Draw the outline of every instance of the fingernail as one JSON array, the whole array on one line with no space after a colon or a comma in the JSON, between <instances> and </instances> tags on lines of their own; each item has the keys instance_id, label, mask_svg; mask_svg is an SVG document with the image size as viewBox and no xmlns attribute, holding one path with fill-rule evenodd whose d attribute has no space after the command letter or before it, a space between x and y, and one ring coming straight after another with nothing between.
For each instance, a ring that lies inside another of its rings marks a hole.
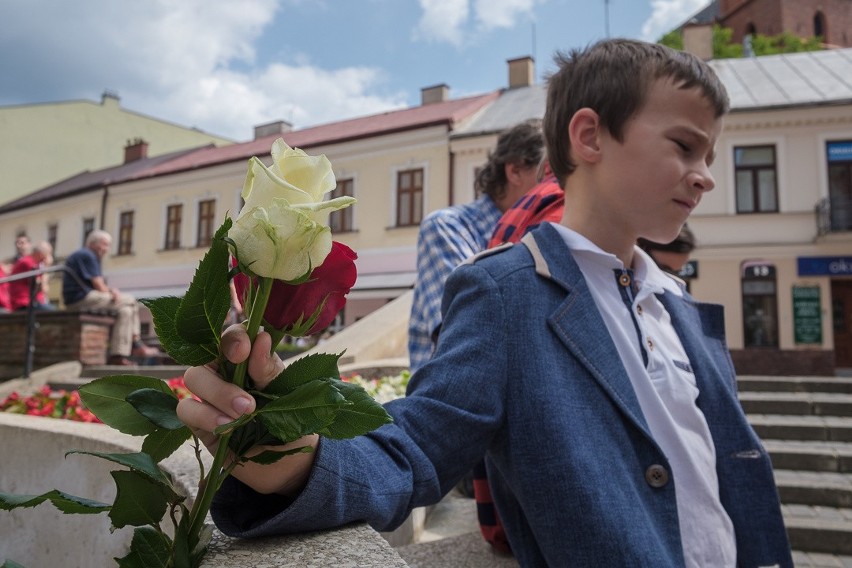
<instances>
[{"instance_id":1,"label":"fingernail","mask_svg":"<svg viewBox=\"0 0 852 568\"><path fill-rule=\"evenodd\" d=\"M233 419L229 417L224 415L221 415L216 418L216 422L217 426L221 426L229 423L233 421Z\"/></svg>"},{"instance_id":2,"label":"fingernail","mask_svg":"<svg viewBox=\"0 0 852 568\"><path fill-rule=\"evenodd\" d=\"M245 414L249 409L251 405L251 401L243 397L238 397L233 400L232 405L233 409L240 415Z\"/></svg>"}]
</instances>

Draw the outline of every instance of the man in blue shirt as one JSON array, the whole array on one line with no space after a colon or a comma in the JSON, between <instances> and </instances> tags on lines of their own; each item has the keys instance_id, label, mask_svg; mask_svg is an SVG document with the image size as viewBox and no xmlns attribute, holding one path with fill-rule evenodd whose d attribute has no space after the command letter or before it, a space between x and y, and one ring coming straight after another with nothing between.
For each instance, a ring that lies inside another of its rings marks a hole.
<instances>
[{"instance_id":1,"label":"man in blue shirt","mask_svg":"<svg viewBox=\"0 0 852 568\"><path fill-rule=\"evenodd\" d=\"M101 260L110 249L112 238L106 231L94 230L87 236L86 245L66 258L65 265L76 277L65 275L63 279L63 301L68 309L108 309L116 312L116 321L112 328L109 351L108 364L115 365L133 365L128 356L148 357L160 354L158 350L142 343L137 301L133 296L108 287L101 271Z\"/></svg>"},{"instance_id":2,"label":"man in blue shirt","mask_svg":"<svg viewBox=\"0 0 852 568\"><path fill-rule=\"evenodd\" d=\"M469 257L485 249L496 224L503 212L535 185L537 169L543 155L543 138L538 125L526 122L517 125L501 134L494 151L490 155L487 163L477 174L474 187L481 196L471 203L450 207L433 212L421 222L417 246L417 276L409 325L409 346L410 368L412 372L421 367L431 356L441 320L440 307L445 281L451 271Z\"/></svg>"}]
</instances>

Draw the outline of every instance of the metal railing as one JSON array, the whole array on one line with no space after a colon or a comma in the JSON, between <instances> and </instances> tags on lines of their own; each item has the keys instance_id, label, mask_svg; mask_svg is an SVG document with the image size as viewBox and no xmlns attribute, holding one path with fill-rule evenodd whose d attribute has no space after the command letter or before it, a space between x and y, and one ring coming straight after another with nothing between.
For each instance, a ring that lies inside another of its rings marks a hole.
<instances>
[{"instance_id":1,"label":"metal railing","mask_svg":"<svg viewBox=\"0 0 852 568\"><path fill-rule=\"evenodd\" d=\"M848 198L832 197L834 198L824 198L817 202L815 207L815 211L818 235L821 236L831 233L852 231L852 197Z\"/></svg>"},{"instance_id":2,"label":"metal railing","mask_svg":"<svg viewBox=\"0 0 852 568\"><path fill-rule=\"evenodd\" d=\"M32 371L35 348L35 330L37 329L36 314L37 310L34 306L35 302L35 298L38 292L39 286L37 277L46 274L58 272L63 272L76 280L79 285L84 289L88 287L79 277L79 276L63 264L59 264L53 266L45 267L0 278L0 285L10 282L31 278L30 285L30 296L27 311L27 334L25 348L25 360L24 365L23 378L29 378Z\"/></svg>"}]
</instances>

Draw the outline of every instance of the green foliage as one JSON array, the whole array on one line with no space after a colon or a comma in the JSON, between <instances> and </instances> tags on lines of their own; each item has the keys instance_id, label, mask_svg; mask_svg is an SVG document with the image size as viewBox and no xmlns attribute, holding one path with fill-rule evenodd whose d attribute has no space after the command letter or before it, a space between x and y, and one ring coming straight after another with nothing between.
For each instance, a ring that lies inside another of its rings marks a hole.
<instances>
[{"instance_id":1,"label":"green foliage","mask_svg":"<svg viewBox=\"0 0 852 568\"><path fill-rule=\"evenodd\" d=\"M57 490L53 490L41 495L17 495L5 493L0 493L0 510L11 510L17 508L27 508L34 507L46 501L50 502L63 513L70 514L94 514L110 510L110 505L87 499L73 496Z\"/></svg>"},{"instance_id":2,"label":"green foliage","mask_svg":"<svg viewBox=\"0 0 852 568\"><path fill-rule=\"evenodd\" d=\"M115 375L97 379L80 387L79 391L81 398L87 407L103 422L113 428L125 434L137 436L150 434L158 427L137 411L126 399L130 394L140 389L148 389L157 390L167 395L174 396L164 381L151 377L131 375Z\"/></svg>"},{"instance_id":3,"label":"green foliage","mask_svg":"<svg viewBox=\"0 0 852 568\"><path fill-rule=\"evenodd\" d=\"M755 56L759 56L807 51L823 50L821 37L800 37L790 32L770 36L756 33L751 39L752 50ZM712 38L714 59L741 58L745 55L742 43L732 42L733 30L714 23ZM684 50L683 34L678 30L673 30L660 38L657 43L679 50Z\"/></svg>"},{"instance_id":4,"label":"green foliage","mask_svg":"<svg viewBox=\"0 0 852 568\"><path fill-rule=\"evenodd\" d=\"M672 30L660 38L657 42L658 43L679 51L682 51L684 47L683 37L681 32L677 30Z\"/></svg>"},{"instance_id":5,"label":"green foliage","mask_svg":"<svg viewBox=\"0 0 852 568\"><path fill-rule=\"evenodd\" d=\"M233 222L228 218L219 228L213 238L211 246L200 263L188 290L174 315L175 319L174 327L180 337L187 343L218 347L222 327L230 307L229 272L228 264L230 254L225 238Z\"/></svg>"}]
</instances>

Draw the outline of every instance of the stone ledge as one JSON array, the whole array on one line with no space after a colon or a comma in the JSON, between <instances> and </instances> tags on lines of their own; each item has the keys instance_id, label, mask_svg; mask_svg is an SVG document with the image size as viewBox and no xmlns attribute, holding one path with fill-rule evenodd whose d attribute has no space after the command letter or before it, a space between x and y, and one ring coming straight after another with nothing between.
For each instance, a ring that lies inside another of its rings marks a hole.
<instances>
[{"instance_id":1,"label":"stone ledge","mask_svg":"<svg viewBox=\"0 0 852 568\"><path fill-rule=\"evenodd\" d=\"M108 472L119 466L90 456L63 456L70 449L107 452L132 452L140 449L142 438L127 436L101 424L89 424L0 412L0 455L4 456L0 488L2 492L39 494L54 488L73 494L110 503L114 497L114 486ZM0 557L15 560L26 565L80 567L108 565L112 557L123 553L133 533L128 528L109 534L109 521L106 515L59 515L51 505L45 504L33 509L0 512ZM407 566L403 560L380 534L363 523L329 531L251 540L232 539L216 531L203 567L231 566L236 567L314 566L370 567ZM192 495L198 479L198 469L191 446L185 444L163 464L185 493ZM101 552L101 558L93 558L93 551ZM47 542L43 537L47 534L52 535Z\"/></svg>"}]
</instances>

